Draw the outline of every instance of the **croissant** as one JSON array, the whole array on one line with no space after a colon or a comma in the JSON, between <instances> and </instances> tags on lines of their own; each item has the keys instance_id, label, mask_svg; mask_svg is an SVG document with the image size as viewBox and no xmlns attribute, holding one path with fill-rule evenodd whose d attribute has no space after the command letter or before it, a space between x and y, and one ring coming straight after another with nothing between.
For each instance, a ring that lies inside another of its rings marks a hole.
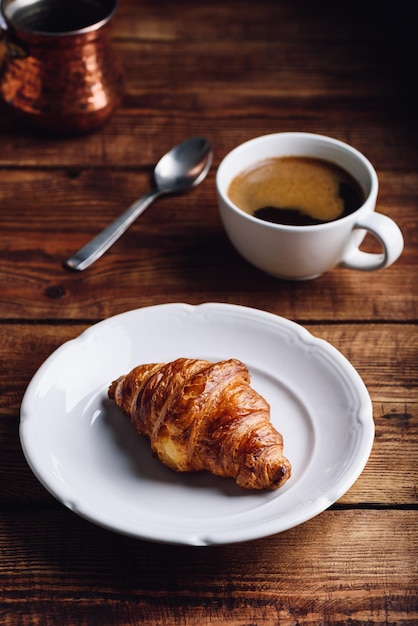
<instances>
[{"instance_id":1,"label":"croissant","mask_svg":"<svg viewBox=\"0 0 418 626\"><path fill-rule=\"evenodd\" d=\"M203 360L180 358L169 363L158 363L139 365L129 373L112 382L108 390L108 395L131 421L137 432L149 438L153 454L169 467L180 472L208 471L218 476L234 478L239 486L249 489L276 489L284 484L291 475L291 465L283 455L283 438L270 422L270 407L266 400L250 386L250 376L247 366L236 358L215 363Z\"/></svg>"}]
</instances>

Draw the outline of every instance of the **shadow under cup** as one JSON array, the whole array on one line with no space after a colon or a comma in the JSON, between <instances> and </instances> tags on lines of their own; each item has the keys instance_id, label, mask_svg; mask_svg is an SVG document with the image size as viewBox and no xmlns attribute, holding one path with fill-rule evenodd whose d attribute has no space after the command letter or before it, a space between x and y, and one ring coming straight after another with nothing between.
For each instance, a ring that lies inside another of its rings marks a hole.
<instances>
[{"instance_id":1,"label":"shadow under cup","mask_svg":"<svg viewBox=\"0 0 418 626\"><path fill-rule=\"evenodd\" d=\"M220 215L227 234L234 247L248 261L271 276L293 280L305 280L315 278L339 265L360 270L373 270L387 267L399 257L403 248L403 237L397 225L388 217L375 212L378 189L378 179L374 168L364 155L349 145L329 137L308 133L278 133L255 138L240 145L231 151L220 164L216 176L216 185ZM291 156L309 157L328 161L335 164L347 172L356 180L363 192L365 200L361 207L349 215L319 224L300 226L285 225L265 221L245 212L232 202L228 196L228 188L233 179L244 171L269 158ZM377 254L364 252L358 249L368 231L380 241L382 252Z\"/></svg>"}]
</instances>

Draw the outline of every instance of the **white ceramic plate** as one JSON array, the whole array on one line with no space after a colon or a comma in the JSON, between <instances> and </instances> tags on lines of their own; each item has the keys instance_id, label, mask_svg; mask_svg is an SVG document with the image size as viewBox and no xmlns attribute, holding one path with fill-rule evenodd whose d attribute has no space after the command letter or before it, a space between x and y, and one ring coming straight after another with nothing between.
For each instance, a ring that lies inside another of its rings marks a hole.
<instances>
[{"instance_id":1,"label":"white ceramic plate","mask_svg":"<svg viewBox=\"0 0 418 626\"><path fill-rule=\"evenodd\" d=\"M28 463L39 480L59 501L79 515L108 529L139 538L180 544L205 545L244 541L280 532L302 523L320 513L341 497L356 480L367 462L374 438L374 427L370 397L359 375L348 361L328 343L313 336L300 325L266 312L236 305L208 303L203 305L167 304L130 311L98 323L62 346L49 357L30 382L22 403L20 430L21 443ZM111 381L140 363L169 361L181 356L216 361L234 357L243 360L250 369L253 387L267 399L271 406L271 419L284 438L284 452L291 462L294 474L282 488L274 492L253 492L237 487L233 480L216 477L208 473L182 474L172 471L153 458L147 441L135 433L127 418L107 399L107 388Z\"/></svg>"}]
</instances>

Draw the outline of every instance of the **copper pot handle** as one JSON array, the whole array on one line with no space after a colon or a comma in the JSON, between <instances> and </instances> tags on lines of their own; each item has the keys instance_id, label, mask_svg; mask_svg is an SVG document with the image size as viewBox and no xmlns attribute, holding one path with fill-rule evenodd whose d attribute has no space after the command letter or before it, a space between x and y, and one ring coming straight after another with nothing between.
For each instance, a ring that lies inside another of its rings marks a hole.
<instances>
[{"instance_id":1,"label":"copper pot handle","mask_svg":"<svg viewBox=\"0 0 418 626\"><path fill-rule=\"evenodd\" d=\"M22 44L17 42L11 38L9 29L0 8L0 70L2 65L6 58L24 58L28 56L28 52L24 48Z\"/></svg>"}]
</instances>

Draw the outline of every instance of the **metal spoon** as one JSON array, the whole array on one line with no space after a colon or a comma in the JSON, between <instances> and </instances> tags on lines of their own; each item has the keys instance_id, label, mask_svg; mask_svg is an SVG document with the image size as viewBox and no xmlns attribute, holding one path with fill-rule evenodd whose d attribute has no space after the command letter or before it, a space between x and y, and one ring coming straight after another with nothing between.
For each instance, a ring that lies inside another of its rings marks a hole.
<instances>
[{"instance_id":1,"label":"metal spoon","mask_svg":"<svg viewBox=\"0 0 418 626\"><path fill-rule=\"evenodd\" d=\"M206 176L211 166L213 155L211 144L204 137L192 137L172 149L159 160L154 171L154 178L155 186L153 190L135 202L121 215L64 263L65 267L74 270L82 271L88 267L104 254L121 236L155 199L164 194L177 193L183 192L199 184Z\"/></svg>"}]
</instances>

